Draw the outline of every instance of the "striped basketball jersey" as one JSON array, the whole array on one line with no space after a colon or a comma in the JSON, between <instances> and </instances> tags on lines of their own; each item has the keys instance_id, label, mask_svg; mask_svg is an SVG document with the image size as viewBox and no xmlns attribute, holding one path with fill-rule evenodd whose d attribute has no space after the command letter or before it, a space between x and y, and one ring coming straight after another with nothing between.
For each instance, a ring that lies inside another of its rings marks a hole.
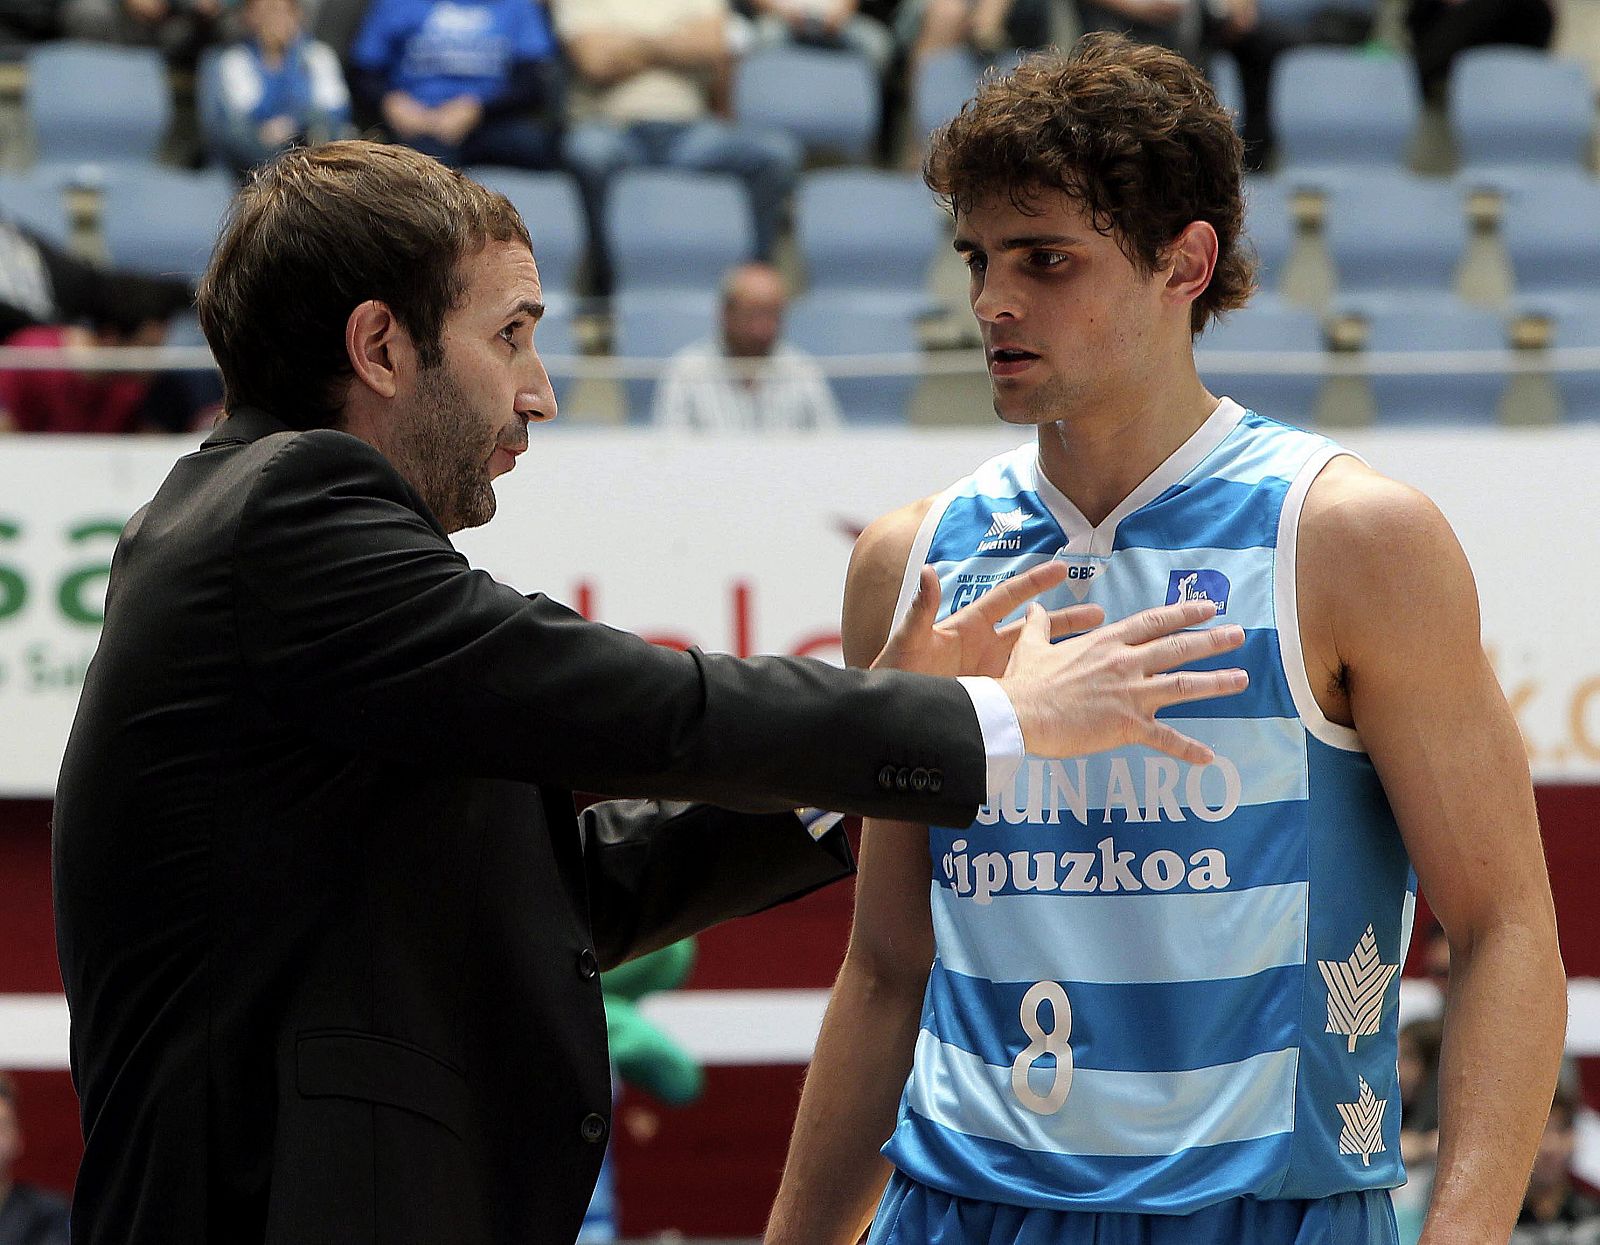
<instances>
[{"instance_id":1,"label":"striped basketball jersey","mask_svg":"<svg viewBox=\"0 0 1600 1245\"><path fill-rule=\"evenodd\" d=\"M1066 762L1027 757L1011 790L995 795L966 829L930 829L931 901L936 947L910 1076L886 1155L909 1177L959 1196L1040 1208L1182 1214L1234 1197L1305 1199L1402 1183L1396 1062L1398 971L1409 936L1416 884L1388 802L1356 734L1321 715L1306 677L1296 616L1295 551L1298 518L1311 480L1340 449L1325 439L1264 419L1224 399L1200 429L1097 527L1042 476L1034 442L990 461L935 500L913 543L899 609L904 610L924 562L940 575L943 617L1006 578L1052 558L1066 561L1070 577L1044 604L1100 603L1111 621L1159 604L1204 597L1246 632L1244 648L1198 667L1245 666L1252 683L1241 696L1176 706L1161 715L1215 750L1215 762L1196 768L1139 746Z\"/></svg>"}]
</instances>

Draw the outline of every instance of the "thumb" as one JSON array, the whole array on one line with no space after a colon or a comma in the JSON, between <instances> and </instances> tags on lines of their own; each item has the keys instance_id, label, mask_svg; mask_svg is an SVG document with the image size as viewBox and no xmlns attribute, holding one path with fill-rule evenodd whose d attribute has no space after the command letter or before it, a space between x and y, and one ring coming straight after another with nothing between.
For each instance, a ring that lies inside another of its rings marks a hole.
<instances>
[{"instance_id":1,"label":"thumb","mask_svg":"<svg viewBox=\"0 0 1600 1245\"><path fill-rule=\"evenodd\" d=\"M1048 645L1050 641L1050 628L1049 613L1035 600L1027 606L1018 641L1017 648L1028 646Z\"/></svg>"}]
</instances>

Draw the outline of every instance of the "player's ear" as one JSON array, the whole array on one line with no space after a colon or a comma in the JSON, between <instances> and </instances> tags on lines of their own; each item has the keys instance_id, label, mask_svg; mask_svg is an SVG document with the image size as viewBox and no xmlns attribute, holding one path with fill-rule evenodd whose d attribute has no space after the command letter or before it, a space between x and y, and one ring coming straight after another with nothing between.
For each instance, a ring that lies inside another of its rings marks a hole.
<instances>
[{"instance_id":1,"label":"player's ear","mask_svg":"<svg viewBox=\"0 0 1600 1245\"><path fill-rule=\"evenodd\" d=\"M1165 293L1186 306L1203 294L1212 279L1219 252L1219 242L1214 227L1207 221L1194 221L1185 227L1168 247L1164 257L1167 270Z\"/></svg>"},{"instance_id":2,"label":"player's ear","mask_svg":"<svg viewBox=\"0 0 1600 1245\"><path fill-rule=\"evenodd\" d=\"M370 300L355 307L347 319L345 335L346 351L356 382L365 386L379 396L388 399L395 398L414 370L414 353L409 335L386 304L377 300Z\"/></svg>"}]
</instances>

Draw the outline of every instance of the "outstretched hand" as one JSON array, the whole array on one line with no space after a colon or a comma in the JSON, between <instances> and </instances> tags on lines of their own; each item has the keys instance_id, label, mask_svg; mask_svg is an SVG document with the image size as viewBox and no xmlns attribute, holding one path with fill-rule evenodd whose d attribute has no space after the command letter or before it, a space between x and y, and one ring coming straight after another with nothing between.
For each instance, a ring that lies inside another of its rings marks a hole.
<instances>
[{"instance_id":1,"label":"outstretched hand","mask_svg":"<svg viewBox=\"0 0 1600 1245\"><path fill-rule=\"evenodd\" d=\"M936 620L941 597L939 580L933 566L923 566L918 590L905 617L872 664L872 669L893 669L944 676L1003 676L1023 627L1022 619L1000 627L1003 618L1066 579L1066 564L1052 560L1002 582L942 622ZM1059 638L1100 625L1105 615L1098 605L1077 605L1045 613L1050 637Z\"/></svg>"}]
</instances>

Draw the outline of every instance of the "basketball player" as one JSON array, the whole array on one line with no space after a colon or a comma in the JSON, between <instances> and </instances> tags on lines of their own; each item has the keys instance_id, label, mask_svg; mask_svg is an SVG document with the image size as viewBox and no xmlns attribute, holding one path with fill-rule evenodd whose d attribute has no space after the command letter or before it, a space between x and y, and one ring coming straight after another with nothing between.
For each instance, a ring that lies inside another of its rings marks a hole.
<instances>
[{"instance_id":1,"label":"basketball player","mask_svg":"<svg viewBox=\"0 0 1600 1245\"><path fill-rule=\"evenodd\" d=\"M899 612L948 613L1018 571L1054 559L1069 567L1058 597L1100 603L1112 619L1166 600L1210 599L1222 621L1245 628L1246 695L1183 708L1182 727L1215 748L1214 763L1185 766L1140 749L1064 764L1035 759L962 831L869 821L864 835L854 933L819 1042L767 1243L854 1242L873 1214L872 1245L1384 1245L1397 1239L1387 1189L1402 1182L1395 1055L1398 982L1419 880L1452 942L1438 1175L1424 1245L1507 1241L1551 1094L1565 1025L1563 978L1524 749L1480 645L1474 581L1447 523L1427 500L1330 443L1207 392L1193 363L1192 336L1248 298L1254 280L1241 237L1240 145L1209 87L1181 57L1112 36L1090 36L1068 58L1044 54L986 85L932 144L927 179L952 206L1000 418L1037 434L937 495L879 519L859 540L845 593L846 657L870 661Z\"/></svg>"}]
</instances>

